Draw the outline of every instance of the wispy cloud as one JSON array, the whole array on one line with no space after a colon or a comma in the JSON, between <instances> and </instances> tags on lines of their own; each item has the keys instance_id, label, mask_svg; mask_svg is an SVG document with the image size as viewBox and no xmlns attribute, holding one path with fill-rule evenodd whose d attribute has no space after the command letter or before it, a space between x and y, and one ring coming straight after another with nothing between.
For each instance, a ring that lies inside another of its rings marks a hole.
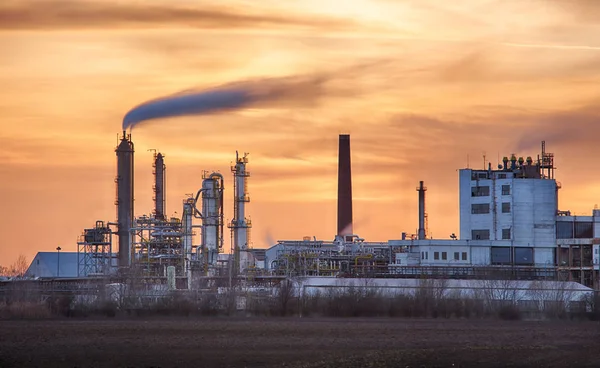
<instances>
[{"instance_id":1,"label":"wispy cloud","mask_svg":"<svg viewBox=\"0 0 600 368\"><path fill-rule=\"evenodd\" d=\"M583 50L596 51L600 51L600 46L575 45L550 44L541 44L519 43L501 43L501 45L509 46L513 47L532 48L554 49L573 50Z\"/></svg>"},{"instance_id":2,"label":"wispy cloud","mask_svg":"<svg viewBox=\"0 0 600 368\"><path fill-rule=\"evenodd\" d=\"M48 0L10 1L0 3L0 29L83 29L102 28L106 29L119 28L150 28L173 27L213 29L245 29L249 28L264 29L310 29L348 30L357 25L352 20L311 15L289 14L270 14L263 12L250 12L248 7L242 13L238 7L206 5L192 7L124 2L76 0Z\"/></svg>"}]
</instances>

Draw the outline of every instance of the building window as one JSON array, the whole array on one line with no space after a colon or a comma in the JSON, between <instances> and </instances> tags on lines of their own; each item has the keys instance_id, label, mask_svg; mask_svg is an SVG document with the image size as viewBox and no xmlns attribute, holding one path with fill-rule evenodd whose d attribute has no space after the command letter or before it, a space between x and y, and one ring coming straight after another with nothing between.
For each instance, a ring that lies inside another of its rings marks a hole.
<instances>
[{"instance_id":1,"label":"building window","mask_svg":"<svg viewBox=\"0 0 600 368\"><path fill-rule=\"evenodd\" d=\"M426 253L422 252L421 251L422 259L425 259L425 255L424 254Z\"/></svg>"},{"instance_id":2,"label":"building window","mask_svg":"<svg viewBox=\"0 0 600 368\"><path fill-rule=\"evenodd\" d=\"M556 226L556 238L559 239L572 239L573 235L574 227L572 222L561 221L557 221Z\"/></svg>"},{"instance_id":3,"label":"building window","mask_svg":"<svg viewBox=\"0 0 600 368\"><path fill-rule=\"evenodd\" d=\"M492 265L504 265L511 264L511 252L509 247L492 247L491 250L491 261Z\"/></svg>"},{"instance_id":4,"label":"building window","mask_svg":"<svg viewBox=\"0 0 600 368\"><path fill-rule=\"evenodd\" d=\"M482 180L489 179L488 171L472 171L471 176L471 177L473 181L478 180Z\"/></svg>"},{"instance_id":5,"label":"building window","mask_svg":"<svg viewBox=\"0 0 600 368\"><path fill-rule=\"evenodd\" d=\"M434 260L439 260L439 252L434 252Z\"/></svg>"},{"instance_id":6,"label":"building window","mask_svg":"<svg viewBox=\"0 0 600 368\"><path fill-rule=\"evenodd\" d=\"M591 222L587 222L575 221L574 226L574 237L577 238L593 238L593 223Z\"/></svg>"},{"instance_id":7,"label":"building window","mask_svg":"<svg viewBox=\"0 0 600 368\"><path fill-rule=\"evenodd\" d=\"M511 209L511 203L509 202L503 202L502 205L502 213L510 213Z\"/></svg>"},{"instance_id":8,"label":"building window","mask_svg":"<svg viewBox=\"0 0 600 368\"><path fill-rule=\"evenodd\" d=\"M458 262L459 258L459 252L454 252L454 260L457 260Z\"/></svg>"},{"instance_id":9,"label":"building window","mask_svg":"<svg viewBox=\"0 0 600 368\"><path fill-rule=\"evenodd\" d=\"M510 228L508 229L502 229L502 239L505 240L510 240L511 238L511 230Z\"/></svg>"},{"instance_id":10,"label":"building window","mask_svg":"<svg viewBox=\"0 0 600 368\"><path fill-rule=\"evenodd\" d=\"M467 260L467 252L462 252L462 260L465 261Z\"/></svg>"},{"instance_id":11,"label":"building window","mask_svg":"<svg viewBox=\"0 0 600 368\"><path fill-rule=\"evenodd\" d=\"M589 222L577 221L573 222L561 221L556 222L556 235L557 239L573 239L571 238L586 239L593 238L593 222Z\"/></svg>"},{"instance_id":12,"label":"building window","mask_svg":"<svg viewBox=\"0 0 600 368\"><path fill-rule=\"evenodd\" d=\"M514 263L520 265L532 265L534 264L533 257L533 248L529 247L525 248L526 247L517 247L515 248L514 249Z\"/></svg>"},{"instance_id":13,"label":"building window","mask_svg":"<svg viewBox=\"0 0 600 368\"><path fill-rule=\"evenodd\" d=\"M425 259L428 260L428 252L425 252Z\"/></svg>"},{"instance_id":14,"label":"building window","mask_svg":"<svg viewBox=\"0 0 600 368\"><path fill-rule=\"evenodd\" d=\"M476 187L471 187L472 195L472 197L478 197L485 196L489 196L490 191L490 187L488 186L474 186Z\"/></svg>"},{"instance_id":15,"label":"building window","mask_svg":"<svg viewBox=\"0 0 600 368\"><path fill-rule=\"evenodd\" d=\"M488 214L490 210L490 206L489 203L485 203L483 204L472 204L472 214Z\"/></svg>"},{"instance_id":16,"label":"building window","mask_svg":"<svg viewBox=\"0 0 600 368\"><path fill-rule=\"evenodd\" d=\"M498 174L498 179L506 179L507 177L508 176L504 173L500 173L502 174Z\"/></svg>"},{"instance_id":17,"label":"building window","mask_svg":"<svg viewBox=\"0 0 600 368\"><path fill-rule=\"evenodd\" d=\"M442 252L442 260L447 260L447 252Z\"/></svg>"},{"instance_id":18,"label":"building window","mask_svg":"<svg viewBox=\"0 0 600 368\"><path fill-rule=\"evenodd\" d=\"M510 195L510 185L502 185L502 195Z\"/></svg>"},{"instance_id":19,"label":"building window","mask_svg":"<svg viewBox=\"0 0 600 368\"><path fill-rule=\"evenodd\" d=\"M490 238L490 232L487 228L486 230L472 230L472 240L489 240Z\"/></svg>"}]
</instances>

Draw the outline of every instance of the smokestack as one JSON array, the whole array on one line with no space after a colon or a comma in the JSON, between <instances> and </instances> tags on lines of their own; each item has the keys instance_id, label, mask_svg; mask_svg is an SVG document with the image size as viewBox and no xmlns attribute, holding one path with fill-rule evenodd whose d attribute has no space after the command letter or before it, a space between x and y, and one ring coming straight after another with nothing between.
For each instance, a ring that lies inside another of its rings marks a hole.
<instances>
[{"instance_id":1,"label":"smokestack","mask_svg":"<svg viewBox=\"0 0 600 368\"><path fill-rule=\"evenodd\" d=\"M428 189L424 185L424 181L420 181L419 187L416 189L419 193L419 220L418 239L421 240L425 239L426 236L425 231L425 191Z\"/></svg>"},{"instance_id":2,"label":"smokestack","mask_svg":"<svg viewBox=\"0 0 600 368\"><path fill-rule=\"evenodd\" d=\"M119 267L126 267L130 266L131 258L131 244L130 231L133 222L134 196L134 177L133 173L134 161L134 146L131 140L131 135L127 136L126 131L123 131L123 136L116 150L117 160L117 176L116 180L117 186L117 198L116 202L117 208L117 219L118 227L117 234L119 238L119 252L118 256L119 262Z\"/></svg>"},{"instance_id":3,"label":"smokestack","mask_svg":"<svg viewBox=\"0 0 600 368\"><path fill-rule=\"evenodd\" d=\"M338 222L338 235L343 236L353 234L352 223L352 196L351 173L350 137L350 135L339 135L339 146L338 169L338 210L337 214Z\"/></svg>"},{"instance_id":4,"label":"smokestack","mask_svg":"<svg viewBox=\"0 0 600 368\"><path fill-rule=\"evenodd\" d=\"M166 167L164 163L164 157L160 152L155 155L154 170L155 178L154 190L155 196L155 216L157 219L164 220L166 203L165 194L166 182L166 178L165 173Z\"/></svg>"}]
</instances>

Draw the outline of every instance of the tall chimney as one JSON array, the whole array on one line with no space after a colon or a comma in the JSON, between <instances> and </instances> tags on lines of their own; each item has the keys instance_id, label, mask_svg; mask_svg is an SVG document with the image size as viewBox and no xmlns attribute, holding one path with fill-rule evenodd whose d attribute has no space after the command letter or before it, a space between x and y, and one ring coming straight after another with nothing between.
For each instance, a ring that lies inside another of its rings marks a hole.
<instances>
[{"instance_id":1,"label":"tall chimney","mask_svg":"<svg viewBox=\"0 0 600 368\"><path fill-rule=\"evenodd\" d=\"M155 155L154 169L155 181L154 187L155 197L155 216L157 219L164 220L165 216L165 210L166 202L165 197L166 177L165 175L166 167L164 163L164 156L160 152Z\"/></svg>"},{"instance_id":2,"label":"tall chimney","mask_svg":"<svg viewBox=\"0 0 600 368\"><path fill-rule=\"evenodd\" d=\"M126 134L123 130L123 136L116 150L117 160L117 176L116 180L117 186L117 198L116 202L117 208L117 218L118 228L117 232L119 245L118 263L119 267L126 267L130 266L131 258L131 238L130 231L133 221L134 199L134 177L133 173L134 159L134 146L131 140L131 136Z\"/></svg>"},{"instance_id":3,"label":"tall chimney","mask_svg":"<svg viewBox=\"0 0 600 368\"><path fill-rule=\"evenodd\" d=\"M339 136L338 178L338 210L337 214L338 222L338 235L343 236L353 234L352 223L352 195L351 172L350 139L350 135L345 134Z\"/></svg>"},{"instance_id":4,"label":"tall chimney","mask_svg":"<svg viewBox=\"0 0 600 368\"><path fill-rule=\"evenodd\" d=\"M426 236L425 231L425 191L428 189L424 185L424 181L420 181L419 187L416 189L419 193L419 220L418 239L421 240L425 239Z\"/></svg>"}]
</instances>

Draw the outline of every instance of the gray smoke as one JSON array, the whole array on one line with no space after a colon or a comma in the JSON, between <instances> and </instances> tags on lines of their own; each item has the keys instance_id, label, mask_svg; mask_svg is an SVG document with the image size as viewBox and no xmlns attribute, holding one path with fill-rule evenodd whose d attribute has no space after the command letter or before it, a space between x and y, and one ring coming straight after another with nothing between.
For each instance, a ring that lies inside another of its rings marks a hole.
<instances>
[{"instance_id":1,"label":"gray smoke","mask_svg":"<svg viewBox=\"0 0 600 368\"><path fill-rule=\"evenodd\" d=\"M253 106L272 106L278 104L286 106L313 103L320 97L322 84L325 82L325 78L316 77L297 77L275 78L241 82L228 84L217 88L199 91L190 90L146 102L134 108L126 114L123 120L123 129L133 128L143 122L155 119L179 116L207 114Z\"/></svg>"}]
</instances>

